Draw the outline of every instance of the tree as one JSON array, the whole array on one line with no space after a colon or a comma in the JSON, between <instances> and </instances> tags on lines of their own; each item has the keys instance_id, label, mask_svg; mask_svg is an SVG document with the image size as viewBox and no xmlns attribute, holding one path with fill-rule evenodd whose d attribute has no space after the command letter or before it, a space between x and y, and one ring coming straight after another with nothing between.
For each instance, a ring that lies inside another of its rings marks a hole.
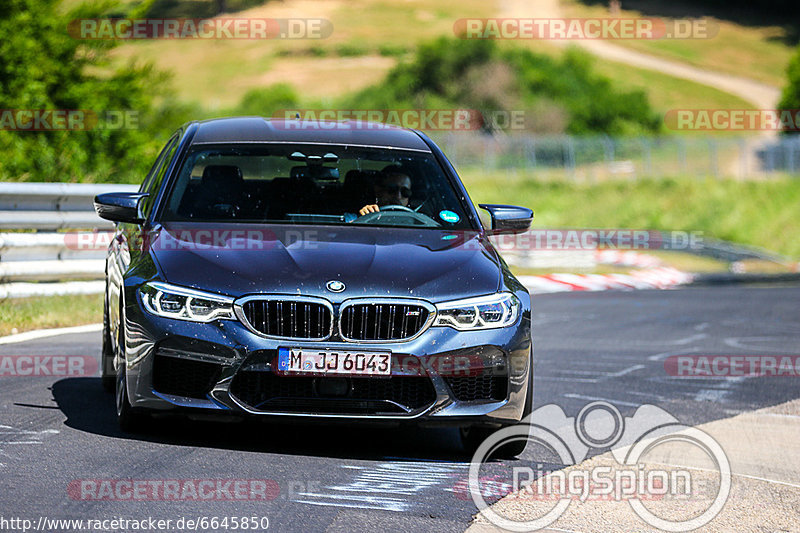
<instances>
[{"instance_id":1,"label":"tree","mask_svg":"<svg viewBox=\"0 0 800 533\"><path fill-rule=\"evenodd\" d=\"M778 107L783 110L791 110L795 112L800 109L800 45L799 45L787 68L787 74L788 82L783 91L781 100ZM784 133L800 133L800 130L796 126L795 129L785 130Z\"/></svg>"},{"instance_id":2,"label":"tree","mask_svg":"<svg viewBox=\"0 0 800 533\"><path fill-rule=\"evenodd\" d=\"M103 40L82 40L74 38L67 32L69 20L101 17L113 4L95 4L81 7L66 15L59 14L57 0L5 0L0 19L0 109L5 111L5 122L0 127L0 180L27 181L137 181L142 178L160 144L176 124L168 124L179 118L154 106L153 97L164 85L165 77L154 70L152 66L130 64L123 68L112 68L107 53L117 43ZM36 131L15 129L35 110L58 110L89 111L83 116L85 128L76 130Z\"/></svg>"}]
</instances>

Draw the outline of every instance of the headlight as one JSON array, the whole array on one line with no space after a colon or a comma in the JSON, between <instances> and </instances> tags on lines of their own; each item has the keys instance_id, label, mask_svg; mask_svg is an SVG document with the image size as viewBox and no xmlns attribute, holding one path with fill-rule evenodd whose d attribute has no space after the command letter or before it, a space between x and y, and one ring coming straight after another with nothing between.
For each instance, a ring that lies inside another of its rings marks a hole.
<instances>
[{"instance_id":1,"label":"headlight","mask_svg":"<svg viewBox=\"0 0 800 533\"><path fill-rule=\"evenodd\" d=\"M232 305L233 298L216 294L204 292L159 282L150 282L140 288L140 293L146 310L153 314L164 317L199 322L208 322L218 319L235 319Z\"/></svg>"},{"instance_id":2,"label":"headlight","mask_svg":"<svg viewBox=\"0 0 800 533\"><path fill-rule=\"evenodd\" d=\"M520 306L518 298L513 293L499 293L497 294L453 301L436 304L437 314L434 326L448 326L460 330L476 330L506 327L515 323L518 317Z\"/></svg>"}]
</instances>

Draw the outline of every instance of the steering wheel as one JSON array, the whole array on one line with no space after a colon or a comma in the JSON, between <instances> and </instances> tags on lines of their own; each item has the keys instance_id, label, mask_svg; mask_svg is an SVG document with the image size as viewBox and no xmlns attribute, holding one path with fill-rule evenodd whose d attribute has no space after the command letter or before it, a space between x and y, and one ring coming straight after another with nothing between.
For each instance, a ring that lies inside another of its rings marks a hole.
<instances>
[{"instance_id":1,"label":"steering wheel","mask_svg":"<svg viewBox=\"0 0 800 533\"><path fill-rule=\"evenodd\" d=\"M377 212L368 213L357 218L353 223L358 224L366 224L380 219L382 215L387 215L386 219L406 218L404 217L412 218L419 225L427 227L440 227L438 223L426 215L419 213L412 209L401 205L387 205L380 208L381 210Z\"/></svg>"},{"instance_id":2,"label":"steering wheel","mask_svg":"<svg viewBox=\"0 0 800 533\"><path fill-rule=\"evenodd\" d=\"M416 211L412 209L405 206L399 205L386 205L381 208L381 211L402 211L412 213L416 213Z\"/></svg>"}]
</instances>

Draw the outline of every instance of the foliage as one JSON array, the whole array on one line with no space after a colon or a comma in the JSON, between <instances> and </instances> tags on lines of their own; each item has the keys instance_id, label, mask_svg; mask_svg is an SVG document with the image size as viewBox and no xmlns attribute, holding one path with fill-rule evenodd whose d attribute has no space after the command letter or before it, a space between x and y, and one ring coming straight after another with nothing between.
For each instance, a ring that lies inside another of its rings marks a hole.
<instances>
[{"instance_id":1,"label":"foliage","mask_svg":"<svg viewBox=\"0 0 800 533\"><path fill-rule=\"evenodd\" d=\"M299 102L293 86L284 83L280 83L263 88L250 89L243 97L237 107L230 111L229 115L252 115L268 117L274 115L277 111L289 109L295 109L299 107Z\"/></svg>"},{"instance_id":2,"label":"foliage","mask_svg":"<svg viewBox=\"0 0 800 533\"><path fill-rule=\"evenodd\" d=\"M7 125L0 130L0 181L137 181L141 179L170 130L182 122L191 110L172 101L165 89L166 76L147 65L131 64L117 71L110 68L107 58L114 42L73 39L67 31L68 21L76 19L97 17L111 8L112 4L102 3L82 6L64 16L58 14L56 0L6 0L0 21L0 110L12 110L5 117L16 115L17 110L86 110L85 129L46 131L19 130ZM160 94L162 103L156 105L154 96Z\"/></svg>"},{"instance_id":3,"label":"foliage","mask_svg":"<svg viewBox=\"0 0 800 533\"><path fill-rule=\"evenodd\" d=\"M521 48L501 48L492 40L472 40L442 37L434 41L421 44L412 60L398 65L390 71L384 81L345 99L345 106L371 109L414 108L467 108L481 110L486 115L514 110L525 110L525 128L530 130L572 134L601 133L616 135L657 132L660 128L660 118L653 111L644 92L624 90L613 85L609 79L593 72L590 56L577 50L570 50L559 60Z\"/></svg>"},{"instance_id":4,"label":"foliage","mask_svg":"<svg viewBox=\"0 0 800 533\"><path fill-rule=\"evenodd\" d=\"M800 46L798 46L796 53L792 58L787 68L787 75L788 81L786 86L783 91L782 98L779 104L778 109L800 111ZM787 130L786 133L800 133L797 128L792 130Z\"/></svg>"}]
</instances>

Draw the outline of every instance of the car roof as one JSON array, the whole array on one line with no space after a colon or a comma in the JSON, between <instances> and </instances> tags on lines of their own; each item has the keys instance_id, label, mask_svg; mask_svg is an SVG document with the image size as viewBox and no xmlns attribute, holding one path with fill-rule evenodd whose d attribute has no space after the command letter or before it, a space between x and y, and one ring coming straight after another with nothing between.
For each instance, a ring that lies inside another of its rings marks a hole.
<instances>
[{"instance_id":1,"label":"car roof","mask_svg":"<svg viewBox=\"0 0 800 533\"><path fill-rule=\"evenodd\" d=\"M430 152L429 146L414 130L378 123L362 121L327 121L321 120L269 119L261 117L232 117L196 122L197 128L191 144L246 143L313 143L378 147L384 148Z\"/></svg>"}]
</instances>

